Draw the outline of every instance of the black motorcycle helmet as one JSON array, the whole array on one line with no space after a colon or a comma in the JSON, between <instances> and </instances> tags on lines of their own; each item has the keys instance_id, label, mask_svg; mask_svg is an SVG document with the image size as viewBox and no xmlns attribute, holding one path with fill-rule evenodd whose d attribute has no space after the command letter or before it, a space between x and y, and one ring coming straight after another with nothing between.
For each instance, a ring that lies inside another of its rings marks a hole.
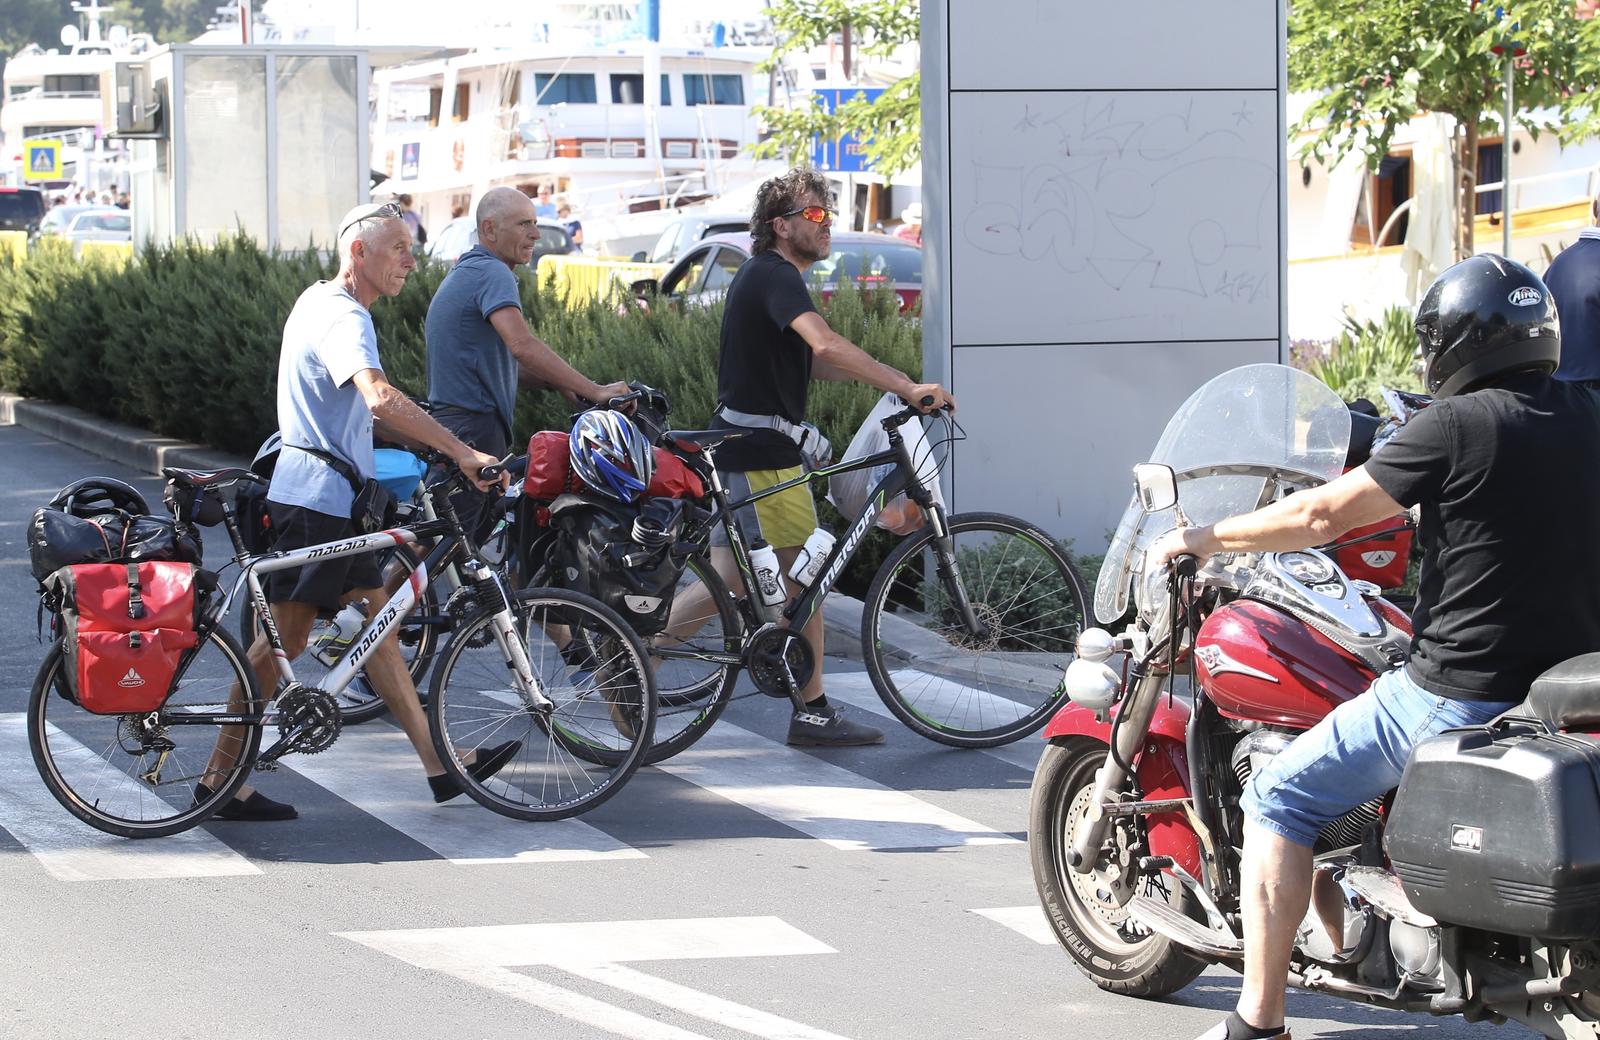
<instances>
[{"instance_id":1,"label":"black motorcycle helmet","mask_svg":"<svg viewBox=\"0 0 1600 1040\"><path fill-rule=\"evenodd\" d=\"M142 495L128 483L114 478L95 476L77 480L60 489L49 503L49 507L84 519L119 510L134 515L147 515L149 511L146 501Z\"/></svg>"},{"instance_id":2,"label":"black motorcycle helmet","mask_svg":"<svg viewBox=\"0 0 1600 1040\"><path fill-rule=\"evenodd\" d=\"M1419 307L1415 323L1423 369L1423 381L1428 392L1441 399L1459 393L1492 377L1521 369L1553 374L1561 358L1559 324L1555 303L1543 281L1524 265L1492 253L1469 257L1446 270L1429 287Z\"/></svg>"}]
</instances>

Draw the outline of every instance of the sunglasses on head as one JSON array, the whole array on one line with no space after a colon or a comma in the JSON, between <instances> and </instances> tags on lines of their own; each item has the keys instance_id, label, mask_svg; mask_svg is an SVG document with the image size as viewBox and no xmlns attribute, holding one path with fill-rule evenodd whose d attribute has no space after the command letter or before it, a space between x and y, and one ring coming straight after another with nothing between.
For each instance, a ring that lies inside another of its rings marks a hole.
<instances>
[{"instance_id":1,"label":"sunglasses on head","mask_svg":"<svg viewBox=\"0 0 1600 1040\"><path fill-rule=\"evenodd\" d=\"M403 211L399 203L392 202L376 207L373 211L357 217L347 223L339 230L338 237L342 238L347 230L365 221L375 219L390 219L402 217Z\"/></svg>"},{"instance_id":2,"label":"sunglasses on head","mask_svg":"<svg viewBox=\"0 0 1600 1040\"><path fill-rule=\"evenodd\" d=\"M818 224L823 224L834 217L834 213L825 207L813 205L798 208L778 215L781 219L798 215L809 221Z\"/></svg>"}]
</instances>

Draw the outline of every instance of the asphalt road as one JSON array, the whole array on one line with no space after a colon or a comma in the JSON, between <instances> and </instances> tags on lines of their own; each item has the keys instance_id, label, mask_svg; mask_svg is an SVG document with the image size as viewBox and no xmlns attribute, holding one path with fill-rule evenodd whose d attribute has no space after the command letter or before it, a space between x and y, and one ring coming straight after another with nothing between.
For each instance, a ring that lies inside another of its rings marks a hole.
<instances>
[{"instance_id":1,"label":"asphalt road","mask_svg":"<svg viewBox=\"0 0 1600 1040\"><path fill-rule=\"evenodd\" d=\"M179 839L130 842L108 838L71 820L39 783L18 724L40 659L24 524L61 483L95 471L129 479L158 502L160 484L18 427L0 427L0 901L6 950L0 956L0 1038L110 1037L397 1038L786 1038L790 1040L1091 1036L1111 1040L1196 1036L1219 1020L1238 994L1234 975L1212 971L1173 1000L1156 1004L1109 996L1087 984L1043 930L1025 850L1026 807L1035 740L990 753L945 750L882 718L889 742L880 748L807 752L784 748L785 705L760 696L737 700L704 743L661 767L641 771L618 797L570 827L509 822L465 800L437 807L399 731L382 720L348 730L332 750L260 779L264 791L297 804L302 818L282 824L213 823ZM1402 1016L1300 994L1289 1005L1297 1036L1486 1036L1493 1027ZM865 706L874 698L857 665L829 660L832 696Z\"/></svg>"}]
</instances>

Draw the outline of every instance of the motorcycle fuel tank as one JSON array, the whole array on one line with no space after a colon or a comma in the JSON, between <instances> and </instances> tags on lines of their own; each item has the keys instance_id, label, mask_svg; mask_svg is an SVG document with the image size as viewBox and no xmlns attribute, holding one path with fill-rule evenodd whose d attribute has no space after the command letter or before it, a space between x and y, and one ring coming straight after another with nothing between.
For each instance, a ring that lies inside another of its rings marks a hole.
<instances>
[{"instance_id":1,"label":"motorcycle fuel tank","mask_svg":"<svg viewBox=\"0 0 1600 1040\"><path fill-rule=\"evenodd\" d=\"M1236 719L1301 728L1310 728L1340 704L1366 691L1376 674L1358 658L1300 620L1273 606L1252 600L1240 600L1218 608L1203 623L1196 637L1195 654L1199 683L1222 714Z\"/></svg>"}]
</instances>

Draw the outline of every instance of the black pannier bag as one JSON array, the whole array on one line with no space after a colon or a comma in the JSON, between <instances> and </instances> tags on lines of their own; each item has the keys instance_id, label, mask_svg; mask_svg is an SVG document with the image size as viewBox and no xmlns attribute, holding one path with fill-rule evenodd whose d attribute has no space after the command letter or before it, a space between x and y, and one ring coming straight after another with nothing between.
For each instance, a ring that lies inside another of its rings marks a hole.
<instances>
[{"instance_id":1,"label":"black pannier bag","mask_svg":"<svg viewBox=\"0 0 1600 1040\"><path fill-rule=\"evenodd\" d=\"M1411 903L1422 912L1452 924L1551 940L1600 938L1600 744L1585 736L1550 733L1540 721L1509 717L1489 726L1449 731L1419 744L1407 764L1385 832L1385 849Z\"/></svg>"},{"instance_id":2,"label":"black pannier bag","mask_svg":"<svg viewBox=\"0 0 1600 1040\"><path fill-rule=\"evenodd\" d=\"M587 496L563 495L550 505L551 525L556 532L547 562L551 584L591 595L616 611L641 636L655 635L665 628L676 585L685 562L672 551L681 527L683 503L673 499L650 499L635 507Z\"/></svg>"},{"instance_id":3,"label":"black pannier bag","mask_svg":"<svg viewBox=\"0 0 1600 1040\"><path fill-rule=\"evenodd\" d=\"M114 562L184 562L199 565L202 561L202 545L197 531L186 525L181 527L171 519L154 516L132 516L117 511L87 518L47 507L36 510L29 524L28 541L32 574L40 583L62 567L78 564Z\"/></svg>"}]
</instances>

